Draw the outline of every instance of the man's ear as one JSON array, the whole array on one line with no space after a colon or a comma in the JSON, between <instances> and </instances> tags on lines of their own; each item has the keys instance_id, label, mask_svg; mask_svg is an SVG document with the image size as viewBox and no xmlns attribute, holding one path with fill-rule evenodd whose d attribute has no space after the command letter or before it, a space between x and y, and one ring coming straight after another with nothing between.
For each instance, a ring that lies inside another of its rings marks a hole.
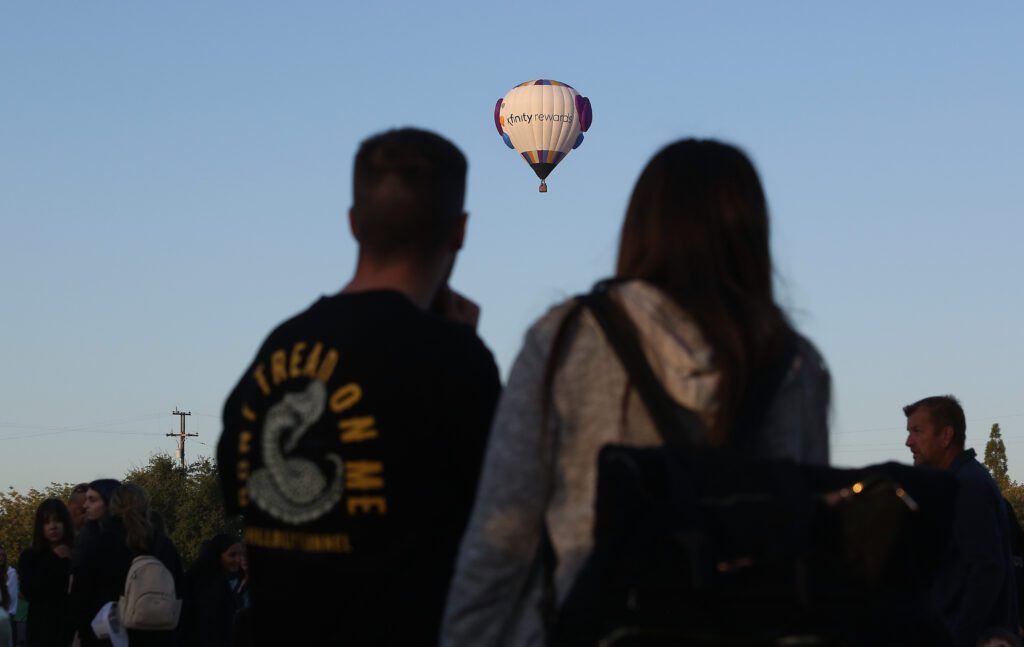
<instances>
[{"instance_id":1,"label":"man's ear","mask_svg":"<svg viewBox=\"0 0 1024 647\"><path fill-rule=\"evenodd\" d=\"M944 448L947 448L953 445L954 441L955 433L952 426L946 425L941 429L940 434L941 441Z\"/></svg>"},{"instance_id":2,"label":"man's ear","mask_svg":"<svg viewBox=\"0 0 1024 647\"><path fill-rule=\"evenodd\" d=\"M348 215L349 225L351 233L356 242L360 242L360 233L358 224L356 218L354 214L354 208L350 208Z\"/></svg>"},{"instance_id":3,"label":"man's ear","mask_svg":"<svg viewBox=\"0 0 1024 647\"><path fill-rule=\"evenodd\" d=\"M459 217L452 230L449 249L452 252L457 252L463 247L466 228L466 224L468 217L468 213L463 212Z\"/></svg>"}]
</instances>

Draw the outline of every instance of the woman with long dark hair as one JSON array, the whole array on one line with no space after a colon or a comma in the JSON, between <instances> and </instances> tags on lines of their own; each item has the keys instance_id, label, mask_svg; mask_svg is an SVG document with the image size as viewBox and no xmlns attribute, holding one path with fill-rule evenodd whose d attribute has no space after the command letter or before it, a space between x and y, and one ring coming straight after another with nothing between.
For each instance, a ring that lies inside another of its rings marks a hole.
<instances>
[{"instance_id":1,"label":"woman with long dark hair","mask_svg":"<svg viewBox=\"0 0 1024 647\"><path fill-rule=\"evenodd\" d=\"M109 505L112 494L120 485L120 480L105 478L94 480L88 484L84 492L81 504L84 520L80 529L76 532L75 543L72 556L72 572L78 567L83 554L89 549L90 545L99 535L109 516ZM80 491L77 485L74 491Z\"/></svg>"},{"instance_id":2,"label":"woman with long dark hair","mask_svg":"<svg viewBox=\"0 0 1024 647\"><path fill-rule=\"evenodd\" d=\"M636 183L623 224L615 279L607 289L610 298L629 320L655 375L671 398L698 414L707 427L707 445L740 447L747 455L823 464L828 460L827 414L830 390L827 369L813 345L794 331L774 297L767 203L755 168L738 148L714 141L688 139L667 146L651 160ZM598 450L608 443L659 446L662 440L595 319L587 310L567 320L571 302L553 308L529 330L496 413L474 510L462 544L446 610L442 643L460 645L543 644L539 548L542 520L546 519L559 567L554 582L556 599L563 599L592 548ZM769 401L755 420L748 414L767 388Z\"/></svg>"},{"instance_id":3,"label":"woman with long dark hair","mask_svg":"<svg viewBox=\"0 0 1024 647\"><path fill-rule=\"evenodd\" d=\"M68 596L71 554L74 539L73 522L69 509L60 499L52 498L43 501L36 510L32 546L21 553L19 561L22 594L30 603L27 625L28 645L41 645L49 647L58 647L70 645L74 631Z\"/></svg>"},{"instance_id":4,"label":"woman with long dark hair","mask_svg":"<svg viewBox=\"0 0 1024 647\"><path fill-rule=\"evenodd\" d=\"M127 575L135 556L152 555L161 561L173 575L177 597L181 597L183 576L179 554L170 539L154 527L150 516L149 497L142 487L131 484L123 484L116 489L110 497L108 509L109 516L96 539L89 544L74 575L71 588L72 609L82 646L109 645L110 641L97 639L91 628L91 623L97 612L108 602L115 602L124 594ZM129 629L128 633L131 646L152 645L168 646L177 644L176 631L138 631Z\"/></svg>"}]
</instances>

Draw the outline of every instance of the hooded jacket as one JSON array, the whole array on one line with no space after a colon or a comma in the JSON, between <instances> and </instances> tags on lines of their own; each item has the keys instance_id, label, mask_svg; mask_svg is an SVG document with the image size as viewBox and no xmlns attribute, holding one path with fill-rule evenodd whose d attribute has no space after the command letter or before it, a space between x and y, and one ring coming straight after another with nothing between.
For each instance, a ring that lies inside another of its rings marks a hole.
<instances>
[{"instance_id":1,"label":"hooded jacket","mask_svg":"<svg viewBox=\"0 0 1024 647\"><path fill-rule=\"evenodd\" d=\"M567 593L591 550L598 451L608 443L657 447L662 441L634 389L628 389L626 374L591 313L584 311L564 350L552 387L550 412L545 422L544 377L554 337L571 304L556 306L530 328L502 396L493 425L476 502L461 547L447 603L441 641L443 645L531 645L544 643L540 609L541 581L536 552L545 516L559 563L554 583L559 604ZM612 286L611 295L626 311L638 332L647 360L670 396L712 423L716 414L715 399L718 377L712 363L712 351L692 317L660 290L639 280ZM827 464L828 459L827 415L830 395L829 376L821 356L807 339L799 338L797 354L772 403L752 451L763 458L791 458L801 463ZM557 436L559 450L555 459L552 439Z\"/></svg>"}]
</instances>

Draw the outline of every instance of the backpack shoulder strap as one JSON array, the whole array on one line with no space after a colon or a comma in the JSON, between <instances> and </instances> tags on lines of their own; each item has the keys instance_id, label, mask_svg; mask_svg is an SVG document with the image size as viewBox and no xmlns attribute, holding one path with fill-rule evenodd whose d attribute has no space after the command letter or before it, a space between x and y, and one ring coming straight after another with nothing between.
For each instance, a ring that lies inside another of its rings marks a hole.
<instances>
[{"instance_id":1,"label":"backpack shoulder strap","mask_svg":"<svg viewBox=\"0 0 1024 647\"><path fill-rule=\"evenodd\" d=\"M706 426L696 413L674 401L665 391L649 364L638 340L634 326L625 313L609 296L607 289L611 282L605 281L597 284L590 293L576 297L576 302L566 320L573 319L585 308L592 313L623 366L629 380L636 388L666 446L683 449L702 443L706 436ZM558 560L545 517L542 522L538 556L541 566L542 589L541 610L543 623L550 640L557 616L554 576ZM545 398L550 398L550 392L553 386L553 369L545 377ZM551 401L546 399L545 410Z\"/></svg>"},{"instance_id":2,"label":"backpack shoulder strap","mask_svg":"<svg viewBox=\"0 0 1024 647\"><path fill-rule=\"evenodd\" d=\"M666 446L676 448L692 447L703 443L707 436L707 426L694 411L678 403L669 396L651 368L638 339L635 327L623 309L611 299L605 284L598 283L594 290L581 298L584 305L592 313L623 366L628 378L635 387Z\"/></svg>"}]
</instances>

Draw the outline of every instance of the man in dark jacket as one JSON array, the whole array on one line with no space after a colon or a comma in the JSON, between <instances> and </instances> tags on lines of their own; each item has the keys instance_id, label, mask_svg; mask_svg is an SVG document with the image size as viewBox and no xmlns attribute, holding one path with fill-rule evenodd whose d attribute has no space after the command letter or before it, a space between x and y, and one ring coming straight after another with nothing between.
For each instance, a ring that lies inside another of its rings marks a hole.
<instances>
[{"instance_id":1,"label":"man in dark jacket","mask_svg":"<svg viewBox=\"0 0 1024 647\"><path fill-rule=\"evenodd\" d=\"M951 471L956 476L959 487L952 545L948 560L937 576L933 590L938 609L949 622L958 645L973 647L984 632L993 628L1003 628L1015 633L1018 629L1017 597L1010 546L1009 525L1002 495L989 472L977 459L974 449L965 449L966 420L963 410L954 396L933 396L904 407L908 434L906 445L912 452L915 465Z\"/></svg>"},{"instance_id":2,"label":"man in dark jacket","mask_svg":"<svg viewBox=\"0 0 1024 647\"><path fill-rule=\"evenodd\" d=\"M468 517L500 385L494 360L475 332L476 307L447 288L447 280L463 241L466 159L453 144L430 132L405 129L383 133L364 142L355 159L350 226L360 248L354 277L338 294L322 298L272 332L224 405L224 431L218 446L219 471L228 511L243 514L251 567L252 634L259 645L434 645L458 543Z\"/></svg>"}]
</instances>

